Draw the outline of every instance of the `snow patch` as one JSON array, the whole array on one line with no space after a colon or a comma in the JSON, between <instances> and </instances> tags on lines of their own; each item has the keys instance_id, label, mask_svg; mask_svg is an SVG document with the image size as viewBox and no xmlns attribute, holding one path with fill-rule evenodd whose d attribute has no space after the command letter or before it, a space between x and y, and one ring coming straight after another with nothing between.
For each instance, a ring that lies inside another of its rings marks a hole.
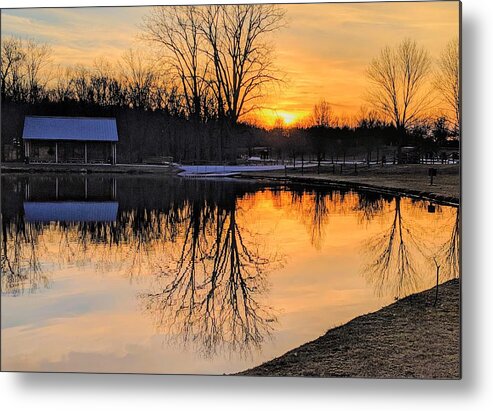
<instances>
[{"instance_id":1,"label":"snow patch","mask_svg":"<svg viewBox=\"0 0 493 411\"><path fill-rule=\"evenodd\" d=\"M181 176L196 176L200 175L213 176L233 176L241 173L250 172L281 170L284 170L284 165L243 165L239 166L231 165L183 165L178 167L182 170L179 174Z\"/></svg>"}]
</instances>

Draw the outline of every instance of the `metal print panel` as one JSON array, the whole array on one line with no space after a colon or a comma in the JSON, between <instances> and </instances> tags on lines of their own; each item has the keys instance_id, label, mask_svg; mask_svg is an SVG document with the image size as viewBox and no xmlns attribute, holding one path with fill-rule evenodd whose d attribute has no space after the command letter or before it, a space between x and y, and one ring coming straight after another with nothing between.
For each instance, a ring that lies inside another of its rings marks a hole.
<instances>
[{"instance_id":1,"label":"metal print panel","mask_svg":"<svg viewBox=\"0 0 493 411\"><path fill-rule=\"evenodd\" d=\"M460 379L460 102L460 2L398 2L2 9L1 21L1 371L180 374L451 379Z\"/></svg>"}]
</instances>

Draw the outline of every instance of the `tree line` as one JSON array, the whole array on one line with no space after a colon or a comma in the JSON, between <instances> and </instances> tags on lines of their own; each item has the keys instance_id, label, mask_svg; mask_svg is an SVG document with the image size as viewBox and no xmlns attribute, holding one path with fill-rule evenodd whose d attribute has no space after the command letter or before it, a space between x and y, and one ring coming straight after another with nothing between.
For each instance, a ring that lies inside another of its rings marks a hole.
<instances>
[{"instance_id":1,"label":"tree line","mask_svg":"<svg viewBox=\"0 0 493 411\"><path fill-rule=\"evenodd\" d=\"M64 67L52 63L53 50L48 44L12 37L2 39L1 81L2 115L10 120L2 123L2 143L21 149L20 139L24 117L28 114L48 115L111 116L117 117L120 139L119 160L130 162L140 162L153 155L172 156L178 161L236 161L239 155L255 146L268 146L281 158L303 156L305 151L321 160L328 155L343 155L352 148L359 152L375 150L383 143L399 147L417 141L425 148L435 150L442 144L459 137L460 116L458 42L450 41L434 69L428 52L409 39L394 47L385 47L368 66L368 106L353 120L337 120L325 99L314 105L312 116L306 122L288 130L280 121L271 129L246 123L247 117L258 109L263 95L276 83L283 83L283 74L275 65L270 35L285 26L285 11L277 5L215 5L211 6L176 6L154 7L142 21L140 39L152 52L145 52L143 48L127 50L118 61L111 63L103 58L96 59L91 67L80 65Z\"/></svg>"}]
</instances>

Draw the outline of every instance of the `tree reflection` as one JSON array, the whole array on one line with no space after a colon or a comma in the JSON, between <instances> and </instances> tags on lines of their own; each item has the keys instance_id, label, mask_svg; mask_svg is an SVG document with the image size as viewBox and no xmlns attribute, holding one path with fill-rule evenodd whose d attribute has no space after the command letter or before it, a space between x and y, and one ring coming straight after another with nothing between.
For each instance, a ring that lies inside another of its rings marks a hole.
<instances>
[{"instance_id":1,"label":"tree reflection","mask_svg":"<svg viewBox=\"0 0 493 411\"><path fill-rule=\"evenodd\" d=\"M365 245L366 257L370 262L364 267L364 275L380 294L390 294L399 298L419 289L421 276L429 272L420 269L435 258L442 268L439 279L459 276L459 209L455 215L455 225L447 218L441 230L432 225L420 225L419 221L431 222L424 203L414 203L378 194L335 191L328 189L274 189L264 195L257 195L258 186L223 182L152 179L152 184L142 184L142 180L130 178L119 185L120 196L111 200L119 206L110 220L80 221L75 219L35 222L24 215L23 198L2 211L2 290L11 294L19 294L26 290L35 290L48 285L51 269L94 264L97 271L114 271L133 278L147 277L151 285L140 297L146 313L154 319L158 328L174 343L191 346L205 356L213 356L221 352L239 352L245 355L253 350L259 349L276 325L275 310L264 303L268 288L268 273L283 262L273 249L275 232L260 235L251 231L255 223L249 213L264 212L266 206L274 208L268 216L280 215L303 224L308 233L311 246L320 250L328 234L329 216L347 215L353 220L347 225L373 221L362 233L385 225L383 230L370 237ZM347 220L334 218L336 230L329 234L336 236L341 233L345 241L349 241L344 232ZM102 195L96 199L103 208L111 203ZM37 197L35 201L51 204L54 200Z\"/></svg>"},{"instance_id":2,"label":"tree reflection","mask_svg":"<svg viewBox=\"0 0 493 411\"><path fill-rule=\"evenodd\" d=\"M302 223L305 225L310 236L310 243L315 249L320 250L326 237L330 214L344 214L347 210L346 193L339 191L317 189L308 191L305 188L301 189L293 189L291 195L291 203L288 209L297 213Z\"/></svg>"},{"instance_id":3,"label":"tree reflection","mask_svg":"<svg viewBox=\"0 0 493 411\"><path fill-rule=\"evenodd\" d=\"M329 209L327 205L327 200L325 194L319 191L314 194L313 203L311 215L310 226L310 232L311 244L318 250L320 250L325 236L325 232L328 220L329 213Z\"/></svg>"},{"instance_id":4,"label":"tree reflection","mask_svg":"<svg viewBox=\"0 0 493 411\"><path fill-rule=\"evenodd\" d=\"M401 206L401 198L396 197L394 201L395 205L393 218L389 227L368 241L366 248L370 261L364 268L364 275L373 285L379 295L390 294L398 298L416 291L419 283L420 273L418 269L419 263L418 258L425 255L419 235L419 226L411 221L410 224L403 216Z\"/></svg>"},{"instance_id":5,"label":"tree reflection","mask_svg":"<svg viewBox=\"0 0 493 411\"><path fill-rule=\"evenodd\" d=\"M52 268L78 267L93 264L97 270L125 272L132 277L142 274L154 278L155 287L142 297L149 312L155 318L159 328L182 343L194 343L203 354L210 355L224 349L245 353L254 348L258 349L270 333L276 320L273 310L262 303L262 297L267 289L267 273L279 259L270 251L265 252L262 238L249 231L247 214L238 204L239 200L243 205L256 200L246 194L256 187L219 183L185 182L181 180L172 180L176 185L166 186L161 192L137 191L141 188L132 179L119 186L122 192L135 195L123 198L124 207L119 206L113 220L77 221L77 210L88 210L88 205L78 200L72 203L52 197L51 187L62 188L47 179L30 187L39 192L33 201L26 202L21 195L8 211L10 224L2 224L2 287L5 292L20 293L28 282L31 290L48 283L48 274ZM52 209L74 210L74 214L64 214L67 219L59 218ZM108 210L105 197L97 197L98 209ZM24 213L27 203L31 218L43 218L38 222L28 222ZM56 204L48 213L49 217L41 213L51 203ZM49 242L49 247L42 247L42 240ZM238 221L238 213L241 213L242 227Z\"/></svg>"},{"instance_id":6,"label":"tree reflection","mask_svg":"<svg viewBox=\"0 0 493 411\"><path fill-rule=\"evenodd\" d=\"M259 349L265 338L269 336L276 319L270 307L263 306L259 300L267 288L266 273L277 259L260 255L256 238L238 225L235 198L226 203L216 206L201 207L196 203L189 205L190 215L178 259L174 260L166 272L158 280L165 283L164 288L156 292L143 295L146 307L155 316L158 326L168 334L172 340L182 343L195 345L204 356L210 357L222 350L236 351L246 354L253 349Z\"/></svg>"},{"instance_id":7,"label":"tree reflection","mask_svg":"<svg viewBox=\"0 0 493 411\"><path fill-rule=\"evenodd\" d=\"M384 207L385 199L381 194L372 192L363 192L358 194L358 202L354 210L359 214L361 222L369 222L373 220L376 216L382 213Z\"/></svg>"},{"instance_id":8,"label":"tree reflection","mask_svg":"<svg viewBox=\"0 0 493 411\"><path fill-rule=\"evenodd\" d=\"M1 241L2 245L1 262L1 285L2 293L13 295L18 295L26 292L34 292L41 287L47 287L50 282L49 278L42 270L38 255L39 243L39 227L33 224L25 223L23 217L16 219L10 223L5 222L2 217L2 237Z\"/></svg>"},{"instance_id":9,"label":"tree reflection","mask_svg":"<svg viewBox=\"0 0 493 411\"><path fill-rule=\"evenodd\" d=\"M439 248L438 256L441 266L444 269L445 279L459 278L460 262L460 208L456 208L455 213L454 222L450 231L450 234L444 244Z\"/></svg>"}]
</instances>

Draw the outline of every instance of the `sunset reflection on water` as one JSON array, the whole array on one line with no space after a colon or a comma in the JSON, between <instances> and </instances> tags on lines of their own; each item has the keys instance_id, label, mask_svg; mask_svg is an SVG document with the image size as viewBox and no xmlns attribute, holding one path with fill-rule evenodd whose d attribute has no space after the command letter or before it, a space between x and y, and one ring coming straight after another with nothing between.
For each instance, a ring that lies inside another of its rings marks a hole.
<instances>
[{"instance_id":1,"label":"sunset reflection on water","mask_svg":"<svg viewBox=\"0 0 493 411\"><path fill-rule=\"evenodd\" d=\"M441 282L458 275L458 208L371 193L341 192L324 189L264 186L251 182L195 180L148 177L63 177L2 177L2 362L4 370L18 370L221 374L239 371L261 363L325 333L327 329L435 284L435 260L441 265ZM82 187L77 189L63 191L63 187Z\"/></svg>"}]
</instances>

